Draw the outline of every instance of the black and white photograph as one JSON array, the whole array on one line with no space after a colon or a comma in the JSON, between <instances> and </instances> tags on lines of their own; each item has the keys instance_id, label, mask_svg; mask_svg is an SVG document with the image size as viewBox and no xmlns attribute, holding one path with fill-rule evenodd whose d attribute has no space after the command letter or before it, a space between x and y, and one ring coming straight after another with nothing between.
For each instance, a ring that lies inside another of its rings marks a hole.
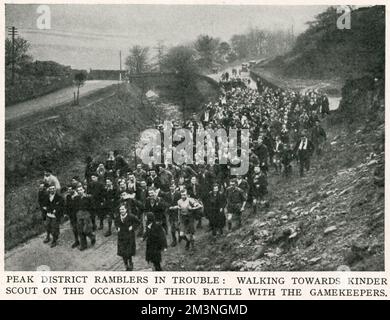
<instances>
[{"instance_id":1,"label":"black and white photograph","mask_svg":"<svg viewBox=\"0 0 390 320\"><path fill-rule=\"evenodd\" d=\"M161 3L140 4L6 3L4 34L4 271L116 271L126 272L184 271L250 272L303 271L385 271L385 5L297 5Z\"/></svg>"}]
</instances>

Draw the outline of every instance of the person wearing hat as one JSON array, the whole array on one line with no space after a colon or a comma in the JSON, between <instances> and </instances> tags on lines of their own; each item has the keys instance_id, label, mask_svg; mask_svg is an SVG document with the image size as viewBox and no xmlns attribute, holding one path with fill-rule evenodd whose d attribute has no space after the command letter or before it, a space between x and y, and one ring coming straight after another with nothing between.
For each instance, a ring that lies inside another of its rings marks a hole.
<instances>
[{"instance_id":1,"label":"person wearing hat","mask_svg":"<svg viewBox=\"0 0 390 320\"><path fill-rule=\"evenodd\" d=\"M55 183L51 183L48 189L48 193L44 202L44 206L42 208L46 214L45 221L47 235L43 243L50 243L50 236L52 236L52 240L51 247L55 247L57 245L57 241L60 233L60 223L63 212L64 203L63 199L57 192Z\"/></svg>"},{"instance_id":2,"label":"person wearing hat","mask_svg":"<svg viewBox=\"0 0 390 320\"><path fill-rule=\"evenodd\" d=\"M226 204L227 220L228 230L231 230L233 226L233 222L236 222L237 227L241 227L241 220L242 212L244 211L247 199L244 191L238 187L237 183L237 179L234 178L230 180L230 184L226 191L226 200L227 198Z\"/></svg>"},{"instance_id":3,"label":"person wearing hat","mask_svg":"<svg viewBox=\"0 0 390 320\"><path fill-rule=\"evenodd\" d=\"M162 259L161 252L167 248L167 242L165 233L162 227L159 223L156 223L154 215L152 212L148 212L146 216L146 231L144 236L144 240L146 240L146 245L145 258L148 263L152 263L154 267L155 271L162 271L161 263Z\"/></svg>"},{"instance_id":4,"label":"person wearing hat","mask_svg":"<svg viewBox=\"0 0 390 320\"><path fill-rule=\"evenodd\" d=\"M120 205L119 210L119 215L116 221L116 225L118 232L117 255L122 257L124 263L127 271L133 271L133 266L132 258L136 253L136 244L135 231L140 224L139 220L134 214L129 213L125 205Z\"/></svg>"},{"instance_id":5,"label":"person wearing hat","mask_svg":"<svg viewBox=\"0 0 390 320\"><path fill-rule=\"evenodd\" d=\"M300 171L300 175L302 178L304 174L304 170L309 171L310 169L310 159L314 150L314 147L313 143L309 139L307 135L307 129L303 129L300 138L296 144L294 150L295 155L296 153L299 163Z\"/></svg>"}]
</instances>

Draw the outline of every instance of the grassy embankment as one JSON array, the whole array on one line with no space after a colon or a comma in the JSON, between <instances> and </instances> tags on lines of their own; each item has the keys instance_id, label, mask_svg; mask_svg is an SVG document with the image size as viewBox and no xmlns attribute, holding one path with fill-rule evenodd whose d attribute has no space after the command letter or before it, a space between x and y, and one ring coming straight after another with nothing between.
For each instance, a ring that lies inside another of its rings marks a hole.
<instances>
[{"instance_id":1,"label":"grassy embankment","mask_svg":"<svg viewBox=\"0 0 390 320\"><path fill-rule=\"evenodd\" d=\"M6 178L5 211L5 246L7 250L44 231L37 202L37 191L38 181L42 178L43 168L50 167L58 177L63 184L68 183L73 175L84 176L84 160L87 155L91 155L95 158L104 161L109 150L121 150L127 159L131 161L133 153L134 140L138 138L140 132L153 124L157 117L158 111L149 105L145 98L141 98L141 90L133 85L124 85L119 89L115 86L97 93L90 97L81 100L80 106L74 107L63 106L31 117L12 124L12 129L6 130ZM198 95L192 103L200 106L201 102L215 95L215 86L200 78L197 82ZM169 85L157 87L156 91L164 97L164 102L169 101Z\"/></svg>"}]
</instances>

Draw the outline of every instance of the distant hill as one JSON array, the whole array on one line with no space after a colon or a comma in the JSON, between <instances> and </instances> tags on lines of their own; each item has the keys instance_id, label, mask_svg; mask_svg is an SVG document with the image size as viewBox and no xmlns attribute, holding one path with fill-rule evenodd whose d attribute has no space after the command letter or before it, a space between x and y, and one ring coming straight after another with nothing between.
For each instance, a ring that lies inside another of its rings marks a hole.
<instances>
[{"instance_id":1,"label":"distant hill","mask_svg":"<svg viewBox=\"0 0 390 320\"><path fill-rule=\"evenodd\" d=\"M297 38L295 45L290 52L269 62L266 67L274 68L280 71L283 75L296 77L321 79L338 77L344 79L351 79L366 76L373 76L382 78L384 74L385 46L385 5L354 9L351 14L351 29L337 29L337 20L340 16L335 7L331 7L316 17L315 21L309 23L309 28Z\"/></svg>"}]
</instances>

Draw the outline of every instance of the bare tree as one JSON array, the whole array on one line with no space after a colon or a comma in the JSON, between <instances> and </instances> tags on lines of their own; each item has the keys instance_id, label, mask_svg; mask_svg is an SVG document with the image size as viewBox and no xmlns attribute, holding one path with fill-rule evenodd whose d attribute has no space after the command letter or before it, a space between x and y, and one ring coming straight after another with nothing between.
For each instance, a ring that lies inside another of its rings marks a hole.
<instances>
[{"instance_id":1,"label":"bare tree","mask_svg":"<svg viewBox=\"0 0 390 320\"><path fill-rule=\"evenodd\" d=\"M125 63L131 75L132 74L140 74L145 72L149 70L150 67L149 62L149 48L147 47L143 47L138 45L134 45L130 50L130 54L127 58Z\"/></svg>"}]
</instances>

